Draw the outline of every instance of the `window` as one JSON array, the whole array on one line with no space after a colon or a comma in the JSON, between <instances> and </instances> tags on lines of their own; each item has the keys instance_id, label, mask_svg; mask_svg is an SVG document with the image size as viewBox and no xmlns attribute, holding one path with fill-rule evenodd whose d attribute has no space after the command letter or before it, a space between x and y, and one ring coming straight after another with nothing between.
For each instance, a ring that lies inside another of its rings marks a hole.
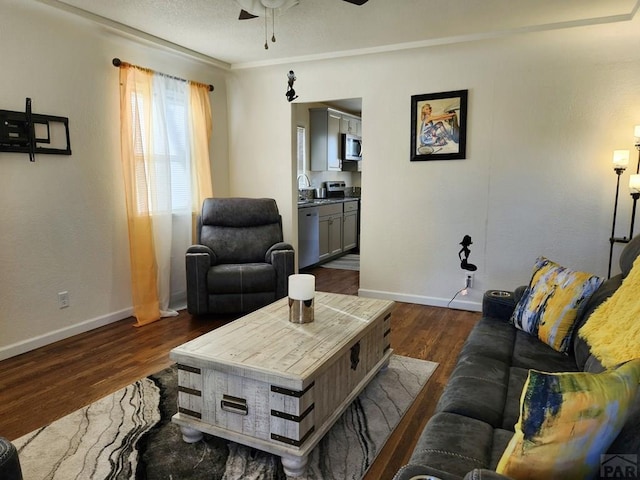
<instances>
[{"instance_id":1,"label":"window","mask_svg":"<svg viewBox=\"0 0 640 480\"><path fill-rule=\"evenodd\" d=\"M306 131L305 127L297 126L297 171L298 175L303 175L306 173L307 167L306 157L305 153L306 151L305 147L306 143Z\"/></svg>"},{"instance_id":2,"label":"window","mask_svg":"<svg viewBox=\"0 0 640 480\"><path fill-rule=\"evenodd\" d=\"M145 107L143 95L132 93L132 113L135 155L140 159L136 164L136 193L138 213L187 213L191 211L191 170L190 153L187 128L189 123L188 112L188 89L164 91L164 98L154 94L151 107L155 111L151 118L164 120L164 122L154 122L151 126L152 136L150 140L152 150L146 153L153 156L153 162L144 162L144 149L148 112Z\"/></svg>"}]
</instances>

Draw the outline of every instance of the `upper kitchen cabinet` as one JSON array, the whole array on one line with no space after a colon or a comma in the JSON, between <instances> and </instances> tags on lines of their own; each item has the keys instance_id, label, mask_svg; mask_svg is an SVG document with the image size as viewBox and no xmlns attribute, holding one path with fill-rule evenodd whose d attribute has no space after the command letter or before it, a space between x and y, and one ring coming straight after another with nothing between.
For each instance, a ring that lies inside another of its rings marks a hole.
<instances>
[{"instance_id":1,"label":"upper kitchen cabinet","mask_svg":"<svg viewBox=\"0 0 640 480\"><path fill-rule=\"evenodd\" d=\"M346 134L350 134L358 136L361 136L361 120L360 118L344 114L341 116L340 133Z\"/></svg>"},{"instance_id":2,"label":"upper kitchen cabinet","mask_svg":"<svg viewBox=\"0 0 640 480\"><path fill-rule=\"evenodd\" d=\"M311 108L309 112L311 136L310 140L311 160L311 171L354 171L359 170L355 162L343 162L341 156L341 134L348 133L354 135L361 136L361 119L353 115L348 114L329 108Z\"/></svg>"},{"instance_id":3,"label":"upper kitchen cabinet","mask_svg":"<svg viewBox=\"0 0 640 480\"><path fill-rule=\"evenodd\" d=\"M309 113L310 117L310 124L311 136L310 140L311 158L311 171L341 171L342 167L342 162L340 158L340 132L341 114L331 109L323 108L318 109L310 109Z\"/></svg>"}]
</instances>

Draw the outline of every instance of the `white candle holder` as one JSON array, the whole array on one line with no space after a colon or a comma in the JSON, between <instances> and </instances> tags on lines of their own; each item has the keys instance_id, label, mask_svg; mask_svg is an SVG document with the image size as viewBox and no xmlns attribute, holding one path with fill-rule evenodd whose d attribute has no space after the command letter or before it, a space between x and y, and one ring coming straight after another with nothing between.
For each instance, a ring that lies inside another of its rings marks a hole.
<instances>
[{"instance_id":1,"label":"white candle holder","mask_svg":"<svg viewBox=\"0 0 640 480\"><path fill-rule=\"evenodd\" d=\"M293 323L309 323L314 321L314 307L315 285L315 276L306 274L290 275L288 281L288 285L289 321Z\"/></svg>"}]
</instances>

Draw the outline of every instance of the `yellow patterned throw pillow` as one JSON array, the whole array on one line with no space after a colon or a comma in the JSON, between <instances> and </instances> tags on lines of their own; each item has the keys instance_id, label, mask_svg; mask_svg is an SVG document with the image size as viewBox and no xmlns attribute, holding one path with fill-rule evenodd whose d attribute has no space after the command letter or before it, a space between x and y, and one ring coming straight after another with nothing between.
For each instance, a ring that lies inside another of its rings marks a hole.
<instances>
[{"instance_id":1,"label":"yellow patterned throw pillow","mask_svg":"<svg viewBox=\"0 0 640 480\"><path fill-rule=\"evenodd\" d=\"M619 288L591 314L583 327L579 330L579 334L589 345L592 353L606 368L610 368L620 363L640 357L640 257L637 257L631 270Z\"/></svg>"},{"instance_id":2,"label":"yellow patterned throw pillow","mask_svg":"<svg viewBox=\"0 0 640 480\"><path fill-rule=\"evenodd\" d=\"M499 461L497 472L518 480L537 479L592 479L599 471L601 459L624 426L640 380L640 360L633 360L615 370L597 374L581 372L551 374L531 370L522 392L520 404L520 417L515 427L515 433Z\"/></svg>"},{"instance_id":3,"label":"yellow patterned throw pillow","mask_svg":"<svg viewBox=\"0 0 640 480\"><path fill-rule=\"evenodd\" d=\"M574 271L564 267L544 257L539 257L535 262L532 278L521 299L518 303L512 315L511 320L515 327L536 336L542 341L556 350L564 353L568 351L578 311L601 285L604 279L588 273Z\"/></svg>"}]
</instances>

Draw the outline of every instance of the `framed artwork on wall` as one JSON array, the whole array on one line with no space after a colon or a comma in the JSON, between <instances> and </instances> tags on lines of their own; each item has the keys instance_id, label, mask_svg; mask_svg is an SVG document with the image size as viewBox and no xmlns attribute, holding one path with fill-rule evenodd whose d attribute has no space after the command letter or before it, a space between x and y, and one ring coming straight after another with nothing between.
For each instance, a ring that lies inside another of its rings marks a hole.
<instances>
[{"instance_id":1,"label":"framed artwork on wall","mask_svg":"<svg viewBox=\"0 0 640 480\"><path fill-rule=\"evenodd\" d=\"M429 94L415 95L411 97L411 130L410 161L416 161L466 159L466 126L468 90L459 90Z\"/></svg>"}]
</instances>

